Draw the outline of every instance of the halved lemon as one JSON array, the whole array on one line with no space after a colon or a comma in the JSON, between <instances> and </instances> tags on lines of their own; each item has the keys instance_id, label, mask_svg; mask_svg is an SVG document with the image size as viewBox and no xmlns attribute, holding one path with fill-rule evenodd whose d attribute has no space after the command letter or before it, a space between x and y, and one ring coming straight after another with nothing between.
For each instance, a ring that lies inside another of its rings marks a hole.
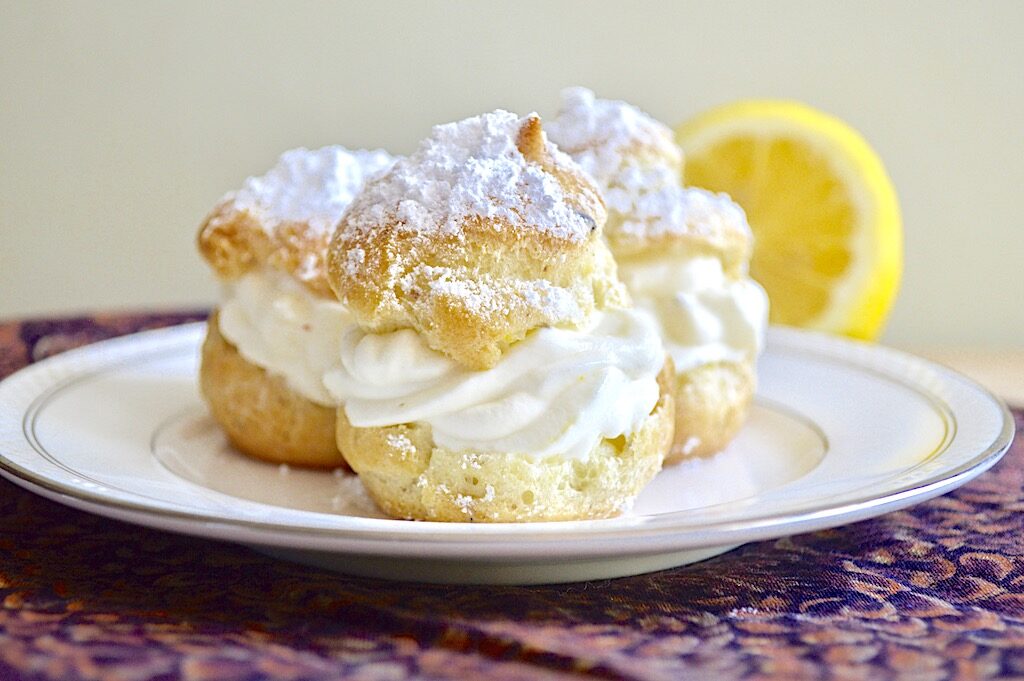
<instances>
[{"instance_id":1,"label":"halved lemon","mask_svg":"<svg viewBox=\"0 0 1024 681\"><path fill-rule=\"evenodd\" d=\"M816 329L872 340L881 332L897 293L902 267L902 227L895 190L878 156L858 133L839 119L800 103L784 101L743 101L715 108L679 126L675 133L686 155L685 184L729 193L746 211L755 239L750 274L766 288L771 302L771 322Z\"/></svg>"}]
</instances>

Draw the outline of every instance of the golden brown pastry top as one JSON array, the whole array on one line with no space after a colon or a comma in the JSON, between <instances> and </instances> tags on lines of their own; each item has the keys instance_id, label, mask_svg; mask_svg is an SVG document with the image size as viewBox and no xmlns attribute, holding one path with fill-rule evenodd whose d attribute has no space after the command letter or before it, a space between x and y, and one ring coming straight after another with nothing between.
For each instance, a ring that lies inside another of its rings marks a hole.
<instances>
[{"instance_id":1,"label":"golden brown pastry top","mask_svg":"<svg viewBox=\"0 0 1024 681\"><path fill-rule=\"evenodd\" d=\"M607 204L609 216L605 235L616 257L623 259L646 256L653 253L712 254L720 256L727 270L737 272L745 268L750 256L752 237L742 210L726 196L682 187L683 154L666 126L626 102L599 99L586 88L570 88L563 92L561 111L549 127L550 138L583 167L596 181Z\"/></svg>"},{"instance_id":2,"label":"golden brown pastry top","mask_svg":"<svg viewBox=\"0 0 1024 681\"><path fill-rule=\"evenodd\" d=\"M317 150L297 149L285 152L266 175L248 178L243 187L224 196L203 222L198 235L198 249L218 276L224 279L234 279L257 267L267 266L291 276L315 294L334 298L327 280L325 258L330 237L340 216L368 177L388 167L394 160L384 151L351 151L339 146L329 146Z\"/></svg>"},{"instance_id":3,"label":"golden brown pastry top","mask_svg":"<svg viewBox=\"0 0 1024 681\"><path fill-rule=\"evenodd\" d=\"M493 367L505 350L535 328L546 326L576 327L585 323L594 309L626 305L628 298L615 273L615 264L600 235L607 215L599 191L570 158L548 142L536 115L521 117L503 110L436 127L413 155L399 161L387 172L368 182L343 216L329 248L328 266L331 286L364 328L377 334L407 327L417 331L430 347L471 368Z\"/></svg>"}]
</instances>

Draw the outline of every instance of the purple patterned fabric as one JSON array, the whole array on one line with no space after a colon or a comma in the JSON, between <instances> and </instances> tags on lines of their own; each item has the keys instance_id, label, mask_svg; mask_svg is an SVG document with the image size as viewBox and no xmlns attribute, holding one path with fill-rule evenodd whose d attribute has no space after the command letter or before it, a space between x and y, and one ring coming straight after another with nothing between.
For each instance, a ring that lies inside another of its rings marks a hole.
<instances>
[{"instance_id":1,"label":"purple patterned fabric","mask_svg":"<svg viewBox=\"0 0 1024 681\"><path fill-rule=\"evenodd\" d=\"M1024 677L1024 447L1019 437L1002 463L959 491L906 510L836 529L750 545L700 564L637 577L572 585L532 587L466 587L398 584L343 576L274 560L237 546L157 532L74 511L0 480L0 679L336 679L554 679L584 676L620 679L917 679ZM0 377L44 356L106 337L202 318L202 313L158 316L124 315L0 324ZM1024 428L1024 411L1015 411L1018 429Z\"/></svg>"}]
</instances>

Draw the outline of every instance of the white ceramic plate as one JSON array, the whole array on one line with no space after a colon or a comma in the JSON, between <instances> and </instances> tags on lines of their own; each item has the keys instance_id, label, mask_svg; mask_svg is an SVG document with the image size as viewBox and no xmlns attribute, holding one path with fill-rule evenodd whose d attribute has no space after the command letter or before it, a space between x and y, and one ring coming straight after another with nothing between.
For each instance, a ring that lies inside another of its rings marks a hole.
<instances>
[{"instance_id":1,"label":"white ceramic plate","mask_svg":"<svg viewBox=\"0 0 1024 681\"><path fill-rule=\"evenodd\" d=\"M890 349L786 329L772 329L759 369L759 392L747 425L727 450L713 458L665 469L644 492L630 514L612 520L525 524L450 524L393 520L382 517L352 475L290 469L256 462L233 452L205 411L196 389L197 350L206 326L193 324L111 340L62 354L22 370L0 383L0 473L19 485L67 505L117 519L171 531L244 543L275 555L351 573L386 578L469 583L546 583L624 576L685 564L715 555L743 543L844 524L917 503L960 486L993 465L1008 448L1013 432L1012 417L1001 402L971 381L947 369Z\"/></svg>"}]
</instances>

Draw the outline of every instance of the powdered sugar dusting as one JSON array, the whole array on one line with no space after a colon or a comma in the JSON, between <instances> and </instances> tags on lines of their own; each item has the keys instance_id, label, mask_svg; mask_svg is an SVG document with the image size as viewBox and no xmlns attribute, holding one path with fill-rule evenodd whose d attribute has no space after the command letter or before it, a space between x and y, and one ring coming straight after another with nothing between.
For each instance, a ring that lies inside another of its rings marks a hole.
<instances>
[{"instance_id":1,"label":"powdered sugar dusting","mask_svg":"<svg viewBox=\"0 0 1024 681\"><path fill-rule=\"evenodd\" d=\"M625 172L631 174L629 186L638 186L641 180L651 181L650 176L637 176L632 157L642 148L661 157L662 164L656 170L669 170L673 175L661 180L677 183L682 164L682 152L675 143L670 129L632 105L622 101L597 99L594 92L580 86L562 91L562 105L557 118L547 126L549 138L568 154L603 187L618 183L619 175Z\"/></svg>"},{"instance_id":2,"label":"powdered sugar dusting","mask_svg":"<svg viewBox=\"0 0 1024 681\"><path fill-rule=\"evenodd\" d=\"M346 229L362 232L396 221L402 231L417 233L441 232L458 235L466 219L481 218L507 223L514 228L540 230L561 238L580 241L588 237L593 227L592 219L573 208L559 183L539 164L529 162L517 147L518 134L529 118L501 110L460 121L434 127L432 133L410 157L400 160L384 175L369 183L353 204L346 221ZM572 166L572 161L545 139L544 148L556 164Z\"/></svg>"},{"instance_id":3,"label":"powdered sugar dusting","mask_svg":"<svg viewBox=\"0 0 1024 681\"><path fill-rule=\"evenodd\" d=\"M386 439L389 448L397 453L399 459L404 461L416 454L416 450L411 440L404 433L388 433Z\"/></svg>"},{"instance_id":4,"label":"powdered sugar dusting","mask_svg":"<svg viewBox=\"0 0 1024 681\"><path fill-rule=\"evenodd\" d=\"M598 99L591 90L571 87L562 93L562 107L558 116L548 127L550 138L572 156L598 183L610 212L617 215L615 220L609 220L608 232L613 241L616 236L625 235L641 238L678 234L715 236L725 230L738 230L750 233L743 210L727 196L681 186L682 153L667 127L626 102Z\"/></svg>"},{"instance_id":5,"label":"powdered sugar dusting","mask_svg":"<svg viewBox=\"0 0 1024 681\"><path fill-rule=\"evenodd\" d=\"M384 150L350 150L338 145L312 150L300 148L285 152L271 170L262 176L248 178L241 189L227 195L224 199L232 202L237 210L253 213L269 233L282 223L295 222L307 223L317 233L329 233L367 179L388 168L394 159Z\"/></svg>"},{"instance_id":6,"label":"powdered sugar dusting","mask_svg":"<svg viewBox=\"0 0 1024 681\"><path fill-rule=\"evenodd\" d=\"M626 214L618 229L620 233L641 237L657 237L662 235L683 234L713 238L727 231L741 231L747 234L751 233L744 211L727 194L711 192L700 188L666 187L638 197L638 210L632 214Z\"/></svg>"}]
</instances>

